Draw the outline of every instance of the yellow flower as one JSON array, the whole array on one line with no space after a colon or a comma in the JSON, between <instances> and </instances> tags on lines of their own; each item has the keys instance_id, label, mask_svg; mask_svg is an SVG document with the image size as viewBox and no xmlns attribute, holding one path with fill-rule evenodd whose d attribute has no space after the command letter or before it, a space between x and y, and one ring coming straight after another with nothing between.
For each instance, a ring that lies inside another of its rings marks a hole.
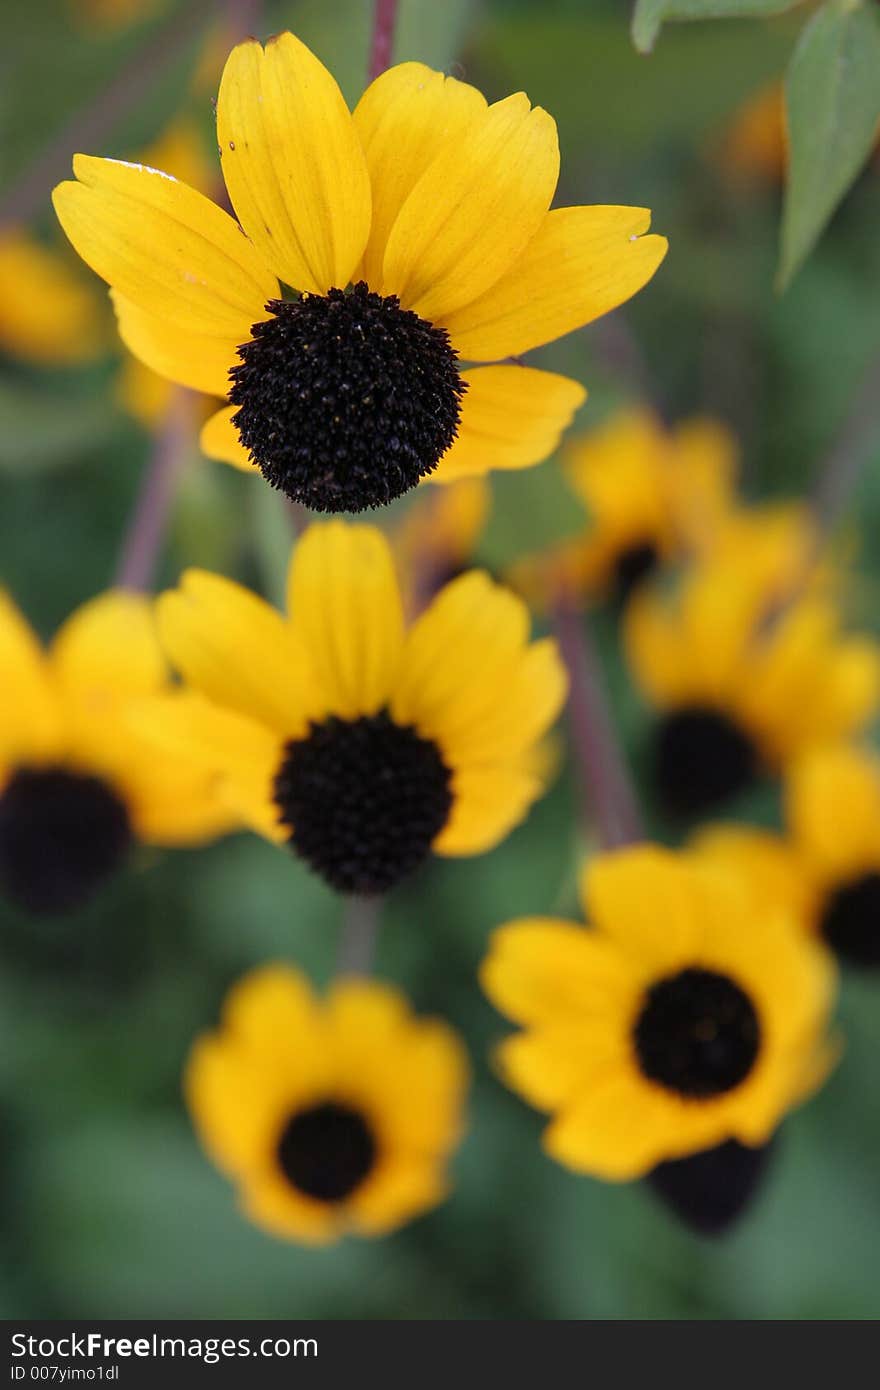
<instances>
[{"instance_id":1,"label":"yellow flower","mask_svg":"<svg viewBox=\"0 0 880 1390\"><path fill-rule=\"evenodd\" d=\"M184 574L180 588L159 599L159 630L167 651L192 691L189 701L157 701L142 711L143 728L188 759L199 758L221 776L221 792L247 825L292 849L340 892L381 893L419 865L429 852L455 856L479 854L497 844L523 817L544 788L535 771L535 746L556 717L567 683L552 640L529 644L529 617L523 603L480 572L470 572L445 587L407 632L389 545L377 529L334 522L310 527L295 548L288 581L289 619L229 579L194 570Z\"/></svg>"},{"instance_id":2,"label":"yellow flower","mask_svg":"<svg viewBox=\"0 0 880 1390\"><path fill-rule=\"evenodd\" d=\"M78 365L96 358L107 343L107 327L91 287L78 277L76 263L71 265L65 255L40 243L20 229L0 234L0 349L13 357L42 366Z\"/></svg>"},{"instance_id":3,"label":"yellow flower","mask_svg":"<svg viewBox=\"0 0 880 1390\"><path fill-rule=\"evenodd\" d=\"M669 810L686 815L703 814L748 786L762 774L776 774L809 747L856 732L873 715L880 690L880 656L873 640L842 635L836 606L824 596L810 592L773 614L779 588L768 584L766 572L753 572L743 556L733 564L729 559L692 567L673 596L653 591L636 595L625 614L624 637L628 658L639 686L660 712L652 736L656 791Z\"/></svg>"},{"instance_id":4,"label":"yellow flower","mask_svg":"<svg viewBox=\"0 0 880 1390\"><path fill-rule=\"evenodd\" d=\"M731 1140L756 1148L766 1143L786 1111L821 1083L834 1056L825 1034L836 982L832 958L783 917L768 912L756 922L753 899L731 876L664 849L642 846L598 857L586 868L582 888L590 930L568 921L530 919L508 924L495 932L480 977L491 1001L524 1029L501 1044L497 1062L509 1086L554 1117L542 1139L548 1154L567 1166L614 1182L642 1177L662 1162L705 1151Z\"/></svg>"},{"instance_id":5,"label":"yellow flower","mask_svg":"<svg viewBox=\"0 0 880 1390\"><path fill-rule=\"evenodd\" d=\"M171 687L147 598L113 590L80 607L64 624L45 652L11 600L0 591L0 688L3 710L0 722L0 888L29 911L60 912L79 906L124 857L133 840L162 845L199 843L230 827L233 818L216 799L204 769L157 762L154 747L128 726L127 713L132 702Z\"/></svg>"},{"instance_id":6,"label":"yellow flower","mask_svg":"<svg viewBox=\"0 0 880 1390\"><path fill-rule=\"evenodd\" d=\"M733 491L737 462L737 446L726 426L709 418L694 418L670 430L646 407L621 411L593 433L571 442L563 453L566 479L587 513L587 530L539 555L524 557L511 570L511 582L538 604L545 605L562 589L572 598L579 596L629 598L637 586L661 565L693 552L705 552L717 539L723 521L734 506Z\"/></svg>"},{"instance_id":7,"label":"yellow flower","mask_svg":"<svg viewBox=\"0 0 880 1390\"><path fill-rule=\"evenodd\" d=\"M437 481L534 464L549 455L585 394L578 384L555 374L498 362L551 341L614 308L650 279L667 249L663 237L645 236L651 216L645 209L601 206L550 210L560 160L554 121L521 93L489 106L477 89L412 62L393 67L372 83L351 115L332 76L299 40L285 32L262 47L252 40L233 49L223 73L217 107L217 131L225 182L239 221L185 185L143 166L76 155L76 182L61 183L53 195L58 218L82 258L112 286L122 336L132 351L163 376L230 401L204 428L204 452L247 467L252 463L289 496L318 510L356 510L389 502L439 467ZM459 359L491 364L459 370Z\"/></svg>"},{"instance_id":8,"label":"yellow flower","mask_svg":"<svg viewBox=\"0 0 880 1390\"><path fill-rule=\"evenodd\" d=\"M463 1047L451 1029L437 1020L418 1020L398 992L374 981L338 980L321 1001L298 971L280 964L253 971L227 996L221 1029L197 1041L186 1069L185 1092L196 1127L207 1153L236 1184L244 1214L272 1234L314 1244L331 1242L349 1231L364 1236L380 1236L436 1205L447 1195L446 1162L460 1139L469 1069Z\"/></svg>"},{"instance_id":9,"label":"yellow flower","mask_svg":"<svg viewBox=\"0 0 880 1390\"><path fill-rule=\"evenodd\" d=\"M794 763L785 784L786 835L779 835L740 825L708 827L694 840L694 852L740 874L753 890L757 901L778 906L795 915L809 934L821 938L844 962L861 967L880 967L880 758L875 751L839 744L813 750Z\"/></svg>"},{"instance_id":10,"label":"yellow flower","mask_svg":"<svg viewBox=\"0 0 880 1390\"><path fill-rule=\"evenodd\" d=\"M788 162L788 143L784 88L780 81L767 84L751 95L735 113L725 137L722 152L723 163L734 174L778 184L783 182Z\"/></svg>"}]
</instances>

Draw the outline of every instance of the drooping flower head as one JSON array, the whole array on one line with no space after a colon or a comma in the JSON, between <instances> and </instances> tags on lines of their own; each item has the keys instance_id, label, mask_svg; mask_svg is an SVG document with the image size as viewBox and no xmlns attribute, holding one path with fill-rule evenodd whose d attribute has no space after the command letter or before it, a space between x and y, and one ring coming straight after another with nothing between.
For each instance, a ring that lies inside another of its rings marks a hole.
<instances>
[{"instance_id":1,"label":"drooping flower head","mask_svg":"<svg viewBox=\"0 0 880 1390\"><path fill-rule=\"evenodd\" d=\"M437 1020L418 1020L398 992L377 982L342 980L334 984L325 999L318 998L300 972L278 964L255 971L235 986L226 1000L221 1028L197 1041L186 1068L185 1093L198 1133L209 1155L236 1184L244 1214L272 1234L313 1244L328 1243L349 1232L365 1236L380 1236L436 1205L447 1195L447 1160L460 1139L469 1069L464 1049L452 1030Z\"/></svg>"},{"instance_id":2,"label":"drooping flower head","mask_svg":"<svg viewBox=\"0 0 880 1390\"><path fill-rule=\"evenodd\" d=\"M559 711L567 685L553 640L529 644L529 615L523 603L480 572L470 572L445 587L407 632L389 545L378 529L335 521L310 527L294 549L288 584L289 618L232 581L199 571L186 572L179 588L159 599L159 628L166 650L193 693L188 701L157 701L143 712L143 726L179 756L197 760L220 776L220 791L245 823L292 849L339 892L382 893L417 867L430 852L451 856L479 854L501 841L542 791L534 748Z\"/></svg>"},{"instance_id":3,"label":"drooping flower head","mask_svg":"<svg viewBox=\"0 0 880 1390\"><path fill-rule=\"evenodd\" d=\"M693 567L672 596L654 590L637 595L627 610L624 631L627 654L636 680L659 713L652 732L654 786L665 809L686 816L706 814L765 775L777 775L808 748L857 731L873 715L880 693L880 656L873 640L842 634L836 604L819 588L778 608L779 582L759 562L753 570L745 550L739 555Z\"/></svg>"},{"instance_id":4,"label":"drooping flower head","mask_svg":"<svg viewBox=\"0 0 880 1390\"><path fill-rule=\"evenodd\" d=\"M197 192L151 168L76 155L76 180L59 185L53 197L60 222L83 259L111 285L123 339L149 365L172 380L230 401L205 427L202 446L209 455L256 466L290 497L320 511L358 510L386 503L437 470L437 481L535 463L551 452L585 392L568 378L500 362L548 342L618 306L651 278L666 250L664 238L646 235L650 214L644 209L600 206L550 209L560 167L555 122L520 93L489 106L477 89L412 62L393 67L372 83L351 115L332 76L299 40L285 32L266 44L248 41L232 50L224 71L217 104L217 132L225 183L239 222ZM460 359L492 364L460 371Z\"/></svg>"},{"instance_id":5,"label":"drooping flower head","mask_svg":"<svg viewBox=\"0 0 880 1390\"><path fill-rule=\"evenodd\" d=\"M127 712L132 702L172 688L155 631L151 604L146 598L113 590L82 606L62 627L46 652L10 600L0 593L0 687L3 711L0 721L0 891L27 910L44 913L66 912L82 905L123 860L133 843L180 845L202 842L231 827L234 817L214 796L210 777L203 768L157 759L154 746L128 726Z\"/></svg>"},{"instance_id":6,"label":"drooping flower head","mask_svg":"<svg viewBox=\"0 0 880 1390\"><path fill-rule=\"evenodd\" d=\"M711 1150L730 1141L749 1147L765 1145L785 1113L820 1083L834 1055L825 1034L836 981L832 958L790 921L771 910L756 920L752 895L731 875L648 845L600 856L587 867L581 884L590 930L565 920L533 919L510 923L495 932L480 975L491 1002L523 1029L500 1045L497 1062L507 1084L553 1118L542 1139L548 1154L567 1166L614 1182L642 1177L660 1163Z\"/></svg>"}]
</instances>

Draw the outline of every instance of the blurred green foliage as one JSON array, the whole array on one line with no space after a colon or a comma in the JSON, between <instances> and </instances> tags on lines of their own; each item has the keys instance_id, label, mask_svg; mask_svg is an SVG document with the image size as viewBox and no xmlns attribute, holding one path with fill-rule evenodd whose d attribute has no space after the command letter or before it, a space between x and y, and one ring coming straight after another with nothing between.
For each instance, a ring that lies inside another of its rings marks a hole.
<instances>
[{"instance_id":1,"label":"blurred green foliage","mask_svg":"<svg viewBox=\"0 0 880 1390\"><path fill-rule=\"evenodd\" d=\"M574 792L567 774L506 844L482 860L433 863L388 904L378 968L409 990L418 1008L445 1014L465 1033L477 1067L470 1134L455 1165L456 1191L446 1206L390 1239L310 1253L251 1229L193 1139L178 1091L181 1062L195 1033L214 1022L224 990L247 967L276 957L297 960L320 981L333 971L340 904L293 860L251 837L237 836L200 853L146 854L91 909L75 918L41 924L0 906L0 1122L3 1128L1 1311L5 1317L664 1318L871 1318L880 1314L877 1283L880 981L846 980L842 1009L848 1053L822 1096L786 1123L770 1180L750 1216L724 1242L705 1242L680 1229L641 1186L609 1187L565 1173L540 1154L540 1119L494 1081L484 1058L505 1027L482 999L474 977L489 931L507 917L533 912L575 913ZM654 283L623 312L655 398L672 417L709 410L730 421L743 440L746 489L755 496L804 490L840 424L866 364L879 348L880 174L865 172L787 296L772 294L780 190L733 184L719 156L721 131L740 100L782 69L800 28L795 19L670 27L649 60L634 52L620 0L407 1L397 53L454 69L496 97L521 87L558 117L563 150L561 201L626 201L650 206L672 249ZM107 584L150 441L112 402L112 366L42 374L7 361L0 377L0 553L3 579L46 635L80 602ZM3 90L3 173L18 172L164 21L160 16L127 33L92 35L72 20L73 1L11 6ZM194 459L181 493L162 577L171 581L185 563L206 564L277 593L287 544L277 498L257 481ZM481 555L494 568L581 523L554 464L495 480L495 509ZM268 6L261 31L294 27L357 96L367 55L367 0L285 0ZM583 428L632 395L634 372L602 323L534 357L590 386ZM856 616L877 629L880 448L854 501L861 547ZM155 135L174 110L195 52L174 54L155 90L100 152L120 153ZM600 628L615 706L637 757L645 718L625 679L610 618Z\"/></svg>"}]
</instances>

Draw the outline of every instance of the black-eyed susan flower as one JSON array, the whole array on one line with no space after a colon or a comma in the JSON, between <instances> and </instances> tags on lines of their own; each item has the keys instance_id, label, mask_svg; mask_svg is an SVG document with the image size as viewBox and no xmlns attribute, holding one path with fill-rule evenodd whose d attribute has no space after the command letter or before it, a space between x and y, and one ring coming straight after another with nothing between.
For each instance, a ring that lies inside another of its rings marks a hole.
<instances>
[{"instance_id":1,"label":"black-eyed susan flower","mask_svg":"<svg viewBox=\"0 0 880 1390\"><path fill-rule=\"evenodd\" d=\"M378 982L338 980L321 1000L299 972L282 964L256 970L234 987L225 1004L221 1029L196 1042L186 1069L185 1094L197 1131L208 1154L236 1185L244 1214L274 1235L315 1244L330 1242L345 1234L380 1236L441 1202L448 1192L447 1162L461 1136L469 1068L464 1050L453 1031L440 1021L417 1019L399 992Z\"/></svg>"},{"instance_id":2,"label":"black-eyed susan flower","mask_svg":"<svg viewBox=\"0 0 880 1390\"><path fill-rule=\"evenodd\" d=\"M705 827L693 840L694 852L737 873L752 889L758 902L773 904L794 916L808 933L819 938L844 962L859 967L880 967L880 759L874 750L842 744L813 749L795 762L786 779L784 791L786 830L783 835L740 824Z\"/></svg>"},{"instance_id":3,"label":"black-eyed susan flower","mask_svg":"<svg viewBox=\"0 0 880 1390\"><path fill-rule=\"evenodd\" d=\"M480 978L492 1003L523 1029L501 1044L496 1058L503 1078L518 1093L553 1117L542 1139L547 1153L567 1167L611 1181L637 1179L664 1162L707 1151L732 1141L753 1149L765 1145L786 1112L820 1084L834 1056L825 1033L836 984L832 957L784 917L767 910L757 921L753 901L734 876L654 846L641 846L598 857L586 868L582 888L589 929L567 921L535 918L511 923L494 932Z\"/></svg>"},{"instance_id":4,"label":"black-eyed susan flower","mask_svg":"<svg viewBox=\"0 0 880 1390\"><path fill-rule=\"evenodd\" d=\"M564 471L569 485L587 513L585 530L539 554L522 557L510 570L510 582L538 606L546 606L562 592L570 602L583 598L625 603L642 583L663 567L710 555L746 563L753 574L766 571L768 584L790 585L802 579L813 534L807 506L793 502L744 506L735 494L740 449L725 424L710 417L694 417L669 428L649 409L635 408L618 412L598 430L568 443L563 450Z\"/></svg>"},{"instance_id":5,"label":"black-eyed susan flower","mask_svg":"<svg viewBox=\"0 0 880 1390\"><path fill-rule=\"evenodd\" d=\"M644 235L651 219L645 209L603 206L550 209L560 167L555 122L520 93L489 106L475 88L414 62L391 68L372 83L351 115L332 76L299 40L285 32L266 44L249 41L233 49L224 71L217 104L217 131L225 183L239 222L193 190L151 168L77 155L76 179L55 189L55 207L64 229L84 260L111 285L123 339L159 374L230 401L205 427L202 446L210 456L254 464L288 496L320 511L358 510L386 503L435 471L437 481L536 463L551 452L585 394L578 384L558 375L502 362L569 332L621 303L651 278L666 250L664 238ZM491 364L459 370L460 360Z\"/></svg>"},{"instance_id":6,"label":"black-eyed susan flower","mask_svg":"<svg viewBox=\"0 0 880 1390\"><path fill-rule=\"evenodd\" d=\"M199 758L220 777L220 792L245 823L292 849L340 892L382 893L419 865L430 852L453 856L478 854L497 844L523 817L542 789L534 748L555 718L563 701L567 682L552 639L529 644L529 616L523 603L480 572L470 572L445 587L407 632L389 544L376 528L334 522L310 527L295 547L288 582L289 618L234 582L201 571L187 571L178 588L159 599L159 628L166 650L193 693L190 701L157 701L143 711L143 728L187 758Z\"/></svg>"},{"instance_id":7,"label":"black-eyed susan flower","mask_svg":"<svg viewBox=\"0 0 880 1390\"><path fill-rule=\"evenodd\" d=\"M779 586L767 584L767 574L750 569L743 557L693 566L673 595L654 590L636 595L626 612L624 634L629 661L639 686L657 710L652 736L654 789L665 807L676 814L700 815L717 807L764 775L776 775L809 747L856 732L873 715L880 692L880 656L873 640L842 634L836 605L820 591L797 598L778 609Z\"/></svg>"},{"instance_id":8,"label":"black-eyed susan flower","mask_svg":"<svg viewBox=\"0 0 880 1390\"><path fill-rule=\"evenodd\" d=\"M125 714L131 702L169 688L168 672L155 633L151 604L143 597L113 590L84 605L67 620L46 652L10 599L0 592L0 849L0 892L32 912L61 912L78 908L119 865L135 841L176 846L201 842L230 827L233 817L215 797L204 769L156 759L155 747L129 727Z\"/></svg>"},{"instance_id":9,"label":"black-eyed susan flower","mask_svg":"<svg viewBox=\"0 0 880 1390\"><path fill-rule=\"evenodd\" d=\"M77 264L61 251L43 244L24 231L15 229L0 233L0 351L12 357L43 367L77 365L95 359L106 346L109 336L104 314L90 287L77 272Z\"/></svg>"}]
</instances>

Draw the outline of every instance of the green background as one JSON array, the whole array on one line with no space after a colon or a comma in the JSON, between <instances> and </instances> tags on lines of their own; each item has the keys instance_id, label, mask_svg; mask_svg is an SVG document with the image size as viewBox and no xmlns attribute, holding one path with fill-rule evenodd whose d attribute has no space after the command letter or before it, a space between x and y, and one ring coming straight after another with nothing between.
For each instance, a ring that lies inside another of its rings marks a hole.
<instances>
[{"instance_id":1,"label":"green background","mask_svg":"<svg viewBox=\"0 0 880 1390\"><path fill-rule=\"evenodd\" d=\"M493 1081L483 1058L505 1026L479 995L474 972L492 928L512 915L575 911L574 876L580 851L568 774L505 845L478 861L434 862L393 897L383 919L378 971L405 986L419 1009L445 1014L465 1033L477 1068L469 1136L455 1162L455 1193L445 1206L389 1239L309 1252L262 1235L239 1217L229 1188L197 1148L179 1097L179 1069L194 1035L214 1021L225 989L247 967L272 959L295 959L319 982L333 973L340 904L294 861L252 837L237 836L201 852L142 853L90 910L73 918L34 922L0 905L0 1315L11 1317L654 1318L869 1318L880 1314L876 1253L880 1236L880 978L846 978L841 1007L848 1052L823 1094L787 1121L771 1175L748 1219L722 1241L702 1240L681 1229L640 1185L610 1187L567 1174L540 1153L540 1118ZM494 99L521 88L558 118L564 159L558 202L628 202L650 206L672 249L656 280L624 311L658 400L673 417L709 410L730 421L743 441L745 486L752 496L805 491L880 340L880 173L869 168L851 192L819 247L783 299L772 294L779 219L779 190L730 186L714 139L740 100L784 68L800 20L669 26L649 59L633 52L622 0L404 1L397 57L418 58L472 80ZM113 361L83 370L41 373L0 361L0 566L2 577L44 635L109 580L150 440L112 404ZM9 182L164 21L160 18L122 32L90 34L59 0L34 5L18 0L4 14L1 177ZM170 582L186 562L201 563L276 591L285 544L277 496L259 482L195 458L184 481L162 573ZM553 464L495 480L495 509L481 555L492 568L579 524ZM289 26L315 47L354 101L362 87L371 6L367 2L285 3L267 6L260 33ZM599 324L533 356L534 363L578 375L591 388L583 426L632 396L613 333ZM192 43L173 51L153 91L93 153L122 154L155 135L175 110L195 57ZM880 521L880 451L876 450L851 507L862 545L849 605L858 622L877 628L876 530ZM637 755L646 720L619 667L612 620L600 632L618 708Z\"/></svg>"}]
</instances>

